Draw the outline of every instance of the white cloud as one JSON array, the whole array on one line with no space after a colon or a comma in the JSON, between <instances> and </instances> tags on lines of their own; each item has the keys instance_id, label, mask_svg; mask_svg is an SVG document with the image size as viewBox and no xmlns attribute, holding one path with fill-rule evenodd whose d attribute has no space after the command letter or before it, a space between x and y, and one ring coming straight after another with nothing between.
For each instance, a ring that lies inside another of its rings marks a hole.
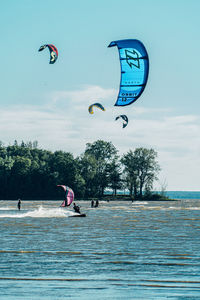
<instances>
[{"instance_id":1,"label":"white cloud","mask_svg":"<svg viewBox=\"0 0 200 300\"><path fill-rule=\"evenodd\" d=\"M198 182L199 172L198 168L200 161L200 137L199 139L200 125L199 118L194 115L184 115L172 116L173 111L170 109L150 109L142 107L134 106L125 107L121 108L113 106L117 91L110 89L106 89L96 86L88 86L78 91L58 91L48 96L49 102L41 106L34 106L1 108L0 111L1 116L0 123L1 140L6 144L12 143L16 139L20 141L38 140L40 146L53 151L59 149L72 152L75 156L84 152L86 143L95 141L101 139L112 142L121 154L125 153L130 149L141 147L154 148L158 153L158 160L163 170L161 175L167 178L168 185L168 189L198 189ZM97 108L92 116L88 112L88 105L96 101L101 102L106 108L105 113ZM115 116L126 113L129 119L129 123L126 129L122 129L122 120L115 121Z\"/></svg>"},{"instance_id":2,"label":"white cloud","mask_svg":"<svg viewBox=\"0 0 200 300\"><path fill-rule=\"evenodd\" d=\"M56 91L50 95L52 98L54 103L59 103L64 100L70 101L74 101L77 104L85 103L89 104L90 103L91 104L98 101L104 100L108 98L116 98L117 92L117 90L111 89L103 89L102 87L98 86L83 86L83 88L79 90L73 91Z\"/></svg>"}]
</instances>

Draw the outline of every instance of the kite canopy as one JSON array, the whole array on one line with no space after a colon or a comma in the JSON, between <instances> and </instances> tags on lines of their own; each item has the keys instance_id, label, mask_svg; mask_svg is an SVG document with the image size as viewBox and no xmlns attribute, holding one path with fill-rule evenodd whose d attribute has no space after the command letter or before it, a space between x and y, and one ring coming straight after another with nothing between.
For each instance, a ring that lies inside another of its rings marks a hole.
<instances>
[{"instance_id":1,"label":"kite canopy","mask_svg":"<svg viewBox=\"0 0 200 300\"><path fill-rule=\"evenodd\" d=\"M50 52L50 59L49 63L52 64L54 64L56 61L58 57L58 51L56 47L54 45L50 44L44 44L46 45L42 45L39 49L38 51L43 51L47 46Z\"/></svg>"},{"instance_id":2,"label":"kite canopy","mask_svg":"<svg viewBox=\"0 0 200 300\"><path fill-rule=\"evenodd\" d=\"M147 52L143 44L139 40L131 39L126 40L112 41L108 47L118 46L119 55L121 66L121 77L120 88L117 100L114 106L123 106L128 105L134 102L139 98L143 91L146 85L148 77L149 67L149 61Z\"/></svg>"},{"instance_id":3,"label":"kite canopy","mask_svg":"<svg viewBox=\"0 0 200 300\"><path fill-rule=\"evenodd\" d=\"M105 108L99 103L95 103L91 105L90 105L88 109L89 113L92 114L94 113L93 108L96 107L102 110L103 111L105 111Z\"/></svg>"},{"instance_id":4,"label":"kite canopy","mask_svg":"<svg viewBox=\"0 0 200 300\"><path fill-rule=\"evenodd\" d=\"M63 207L70 206L71 202L72 203L74 199L74 193L72 189L67 186L63 185L57 185L58 187L62 187L65 193L65 199L61 205Z\"/></svg>"},{"instance_id":5,"label":"kite canopy","mask_svg":"<svg viewBox=\"0 0 200 300\"><path fill-rule=\"evenodd\" d=\"M118 116L117 116L115 120L119 120L117 119L122 118L124 122L123 123L123 128L125 128L128 124L128 117L125 115L120 115Z\"/></svg>"}]
</instances>

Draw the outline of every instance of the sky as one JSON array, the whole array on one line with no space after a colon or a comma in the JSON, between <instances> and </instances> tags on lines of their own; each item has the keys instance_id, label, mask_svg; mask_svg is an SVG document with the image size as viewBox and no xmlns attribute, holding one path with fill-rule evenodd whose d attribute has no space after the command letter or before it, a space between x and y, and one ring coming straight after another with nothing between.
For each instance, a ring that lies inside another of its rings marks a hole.
<instances>
[{"instance_id":1,"label":"sky","mask_svg":"<svg viewBox=\"0 0 200 300\"><path fill-rule=\"evenodd\" d=\"M69 151L76 157L85 151L86 142L92 143L100 139L110 142L118 149L120 156L138 147L153 148L158 154L158 162L162 170L159 175L159 179L155 186L158 191L163 185L168 190L200 190L199 176L200 156L200 120L199 116L200 106L199 100L200 90L200 41L199 36L200 20L199 16L200 1L196 0L93 0L53 0L11 0L1 2L0 19L1 36L0 103L0 140L6 145L13 144L14 140L20 141L38 141L40 149ZM120 66L117 47L108 48L109 42L122 39L137 39L143 42L149 55L150 67L147 85L141 97L133 104L123 107L114 107L118 95L120 78ZM50 66L48 49L38 53L39 46L49 43L55 44L59 51L58 61ZM88 112L88 105L100 101L107 111L96 110L92 116ZM115 117L125 113L130 120L128 125L124 130L120 121L115 121Z\"/></svg>"}]
</instances>

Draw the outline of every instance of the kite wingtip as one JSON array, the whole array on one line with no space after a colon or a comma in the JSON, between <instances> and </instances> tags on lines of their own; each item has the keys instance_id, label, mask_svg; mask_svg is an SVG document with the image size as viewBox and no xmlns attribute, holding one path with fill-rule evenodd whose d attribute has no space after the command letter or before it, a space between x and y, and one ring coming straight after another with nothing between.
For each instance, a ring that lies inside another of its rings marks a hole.
<instances>
[{"instance_id":1,"label":"kite wingtip","mask_svg":"<svg viewBox=\"0 0 200 300\"><path fill-rule=\"evenodd\" d=\"M107 46L110 47L116 46L116 42L114 41L113 41Z\"/></svg>"}]
</instances>

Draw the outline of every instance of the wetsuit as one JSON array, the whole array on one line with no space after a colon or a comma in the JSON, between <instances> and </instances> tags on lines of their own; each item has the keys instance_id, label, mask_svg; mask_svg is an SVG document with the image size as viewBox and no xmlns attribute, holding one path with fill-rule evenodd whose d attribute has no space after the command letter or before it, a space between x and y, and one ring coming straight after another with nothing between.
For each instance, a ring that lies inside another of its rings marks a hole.
<instances>
[{"instance_id":1,"label":"wetsuit","mask_svg":"<svg viewBox=\"0 0 200 300\"><path fill-rule=\"evenodd\" d=\"M20 210L21 206L21 201L19 199L18 204L18 210Z\"/></svg>"},{"instance_id":2,"label":"wetsuit","mask_svg":"<svg viewBox=\"0 0 200 300\"><path fill-rule=\"evenodd\" d=\"M80 214L80 207L74 204L73 208L75 212Z\"/></svg>"}]
</instances>

